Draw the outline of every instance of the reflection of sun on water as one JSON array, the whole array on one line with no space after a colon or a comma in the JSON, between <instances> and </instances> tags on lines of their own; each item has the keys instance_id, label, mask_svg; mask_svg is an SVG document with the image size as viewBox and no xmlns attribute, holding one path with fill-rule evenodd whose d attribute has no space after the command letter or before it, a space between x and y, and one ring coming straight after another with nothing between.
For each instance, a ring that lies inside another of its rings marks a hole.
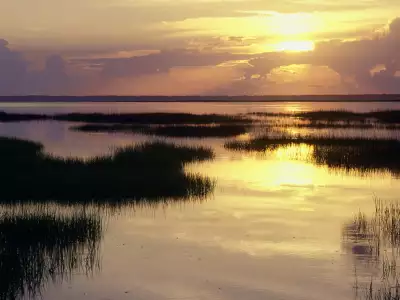
<instances>
[{"instance_id":1,"label":"reflection of sun on water","mask_svg":"<svg viewBox=\"0 0 400 300\"><path fill-rule=\"evenodd\" d=\"M283 108L285 113L295 113L302 112L303 110L303 105L300 103L286 103L282 105L284 106Z\"/></svg>"},{"instance_id":2,"label":"reflection of sun on water","mask_svg":"<svg viewBox=\"0 0 400 300\"><path fill-rule=\"evenodd\" d=\"M278 148L275 152L275 156L279 161L286 160L310 161L312 157L313 153L313 146L302 144L300 145L291 145L286 147L282 147Z\"/></svg>"},{"instance_id":3,"label":"reflection of sun on water","mask_svg":"<svg viewBox=\"0 0 400 300\"><path fill-rule=\"evenodd\" d=\"M312 158L313 147L306 145L290 145L290 146L278 148L274 153L274 156L279 163L276 166L276 171L275 184L280 185L284 184L301 185L305 185L314 184L316 169L314 165L306 163Z\"/></svg>"},{"instance_id":4,"label":"reflection of sun on water","mask_svg":"<svg viewBox=\"0 0 400 300\"><path fill-rule=\"evenodd\" d=\"M245 141L246 141L250 140L251 136L249 133L245 133L243 134L242 134L236 137L236 140Z\"/></svg>"}]
</instances>

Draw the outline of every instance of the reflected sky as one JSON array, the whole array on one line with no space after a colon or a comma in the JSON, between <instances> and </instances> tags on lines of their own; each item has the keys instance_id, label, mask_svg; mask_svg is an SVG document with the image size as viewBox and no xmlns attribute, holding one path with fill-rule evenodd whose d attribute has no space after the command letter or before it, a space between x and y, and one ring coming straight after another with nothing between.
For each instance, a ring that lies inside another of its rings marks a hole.
<instances>
[{"instance_id":1,"label":"reflected sky","mask_svg":"<svg viewBox=\"0 0 400 300\"><path fill-rule=\"evenodd\" d=\"M171 112L194 113L200 114L213 113L234 114L239 113L262 112L296 112L316 110L348 110L358 112L367 112L377 110L396 109L400 109L400 103L392 102L362 102L358 103L354 102L349 103L343 102L327 102L323 103L307 102L281 102L259 103L247 102L225 103L203 103L199 102L191 103L181 103L177 104L165 102L166 103L142 103L138 102L132 103L124 103L120 102L104 103L89 102L83 103L32 103L0 102L0 110L8 112L27 113L43 113L47 114L56 113L83 112L122 113L137 112Z\"/></svg>"}]
</instances>

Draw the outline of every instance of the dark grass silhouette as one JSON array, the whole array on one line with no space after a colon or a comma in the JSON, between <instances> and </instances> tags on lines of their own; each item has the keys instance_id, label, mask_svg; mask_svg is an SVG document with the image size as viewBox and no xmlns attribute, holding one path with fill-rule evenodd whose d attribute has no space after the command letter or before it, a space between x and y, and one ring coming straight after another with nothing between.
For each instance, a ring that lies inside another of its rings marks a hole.
<instances>
[{"instance_id":1,"label":"dark grass silhouette","mask_svg":"<svg viewBox=\"0 0 400 300\"><path fill-rule=\"evenodd\" d=\"M316 111L293 113L282 113L262 112L258 112L250 113L250 115L258 116L281 117L294 117L306 120L313 121L319 121L336 122L340 121L347 122L352 122L365 123L369 121L376 121L381 124L393 124L400 123L400 110L385 110L360 113L342 110L320 110Z\"/></svg>"},{"instance_id":2,"label":"dark grass silhouette","mask_svg":"<svg viewBox=\"0 0 400 300\"><path fill-rule=\"evenodd\" d=\"M201 115L186 113L147 113L125 114L111 114L89 113L87 114L79 113L73 114L61 114L52 116L53 120L78 122L97 123L133 124L213 124L252 123L251 119L240 116L227 115L209 114L201 114Z\"/></svg>"},{"instance_id":3,"label":"dark grass silhouette","mask_svg":"<svg viewBox=\"0 0 400 300\"><path fill-rule=\"evenodd\" d=\"M40 295L49 282L55 283L64 280L69 280L73 272L79 272L91 276L99 267L99 245L102 238L102 223L99 217L82 213L76 213L71 216L37 215L25 214L4 214L0 216L0 299L5 300L28 298L34 298Z\"/></svg>"},{"instance_id":4,"label":"dark grass silhouette","mask_svg":"<svg viewBox=\"0 0 400 300\"><path fill-rule=\"evenodd\" d=\"M87 132L102 132L111 133L115 132L138 133L149 135L167 137L201 138L219 138L232 137L247 133L251 127L247 125L240 124L232 125L217 125L213 126L201 125L188 126L183 125L175 126L159 126L155 127L140 125L110 124L87 124L79 126L72 127L73 130Z\"/></svg>"},{"instance_id":5,"label":"dark grass silhouette","mask_svg":"<svg viewBox=\"0 0 400 300\"><path fill-rule=\"evenodd\" d=\"M26 114L8 113L0 111L0 121L3 122L15 122L28 121L32 121L45 120L49 118L45 115L35 114Z\"/></svg>"},{"instance_id":6,"label":"dark grass silhouette","mask_svg":"<svg viewBox=\"0 0 400 300\"><path fill-rule=\"evenodd\" d=\"M210 124L236 124L251 123L252 119L237 115L205 114L175 113L130 113L114 114L92 113L74 113L50 115L9 113L1 112L0 115L0 122L32 121L33 120L49 120L75 122L96 123L129 124Z\"/></svg>"},{"instance_id":7,"label":"dark grass silhouette","mask_svg":"<svg viewBox=\"0 0 400 300\"><path fill-rule=\"evenodd\" d=\"M143 133L148 130L151 130L151 126L147 125L122 124L83 124L85 125L81 125L70 127L71 130L76 131L86 132L93 133L95 132L100 133L112 133L116 132L133 133Z\"/></svg>"},{"instance_id":8,"label":"dark grass silhouette","mask_svg":"<svg viewBox=\"0 0 400 300\"><path fill-rule=\"evenodd\" d=\"M336 110L332 111L315 111L309 112L297 113L296 116L310 120L340 121L353 121L366 122L370 119L374 119L380 123L387 124L400 123L400 110L391 110L375 111L363 113L359 113L341 110Z\"/></svg>"},{"instance_id":9,"label":"dark grass silhouette","mask_svg":"<svg viewBox=\"0 0 400 300\"><path fill-rule=\"evenodd\" d=\"M315 111L296 113L295 116L309 120L320 121L327 121L331 122L338 121L347 121L345 122L354 121L364 122L369 118L371 118L370 113L357 113L349 111L341 110L318 110L320 111ZM384 112L381 113L392 113L388 111Z\"/></svg>"},{"instance_id":10,"label":"dark grass silhouette","mask_svg":"<svg viewBox=\"0 0 400 300\"><path fill-rule=\"evenodd\" d=\"M240 115L210 114L172 113L117 113L113 114L95 113L75 113L50 115L40 114L25 114L0 112L0 122L11 122L41 120L50 120L76 122L95 123L130 124L161 124L165 125L172 124L247 124L254 123L253 119L248 117L244 114ZM316 111L292 113L255 112L246 114L249 116L274 117L294 117L311 121L341 122L366 123L370 121L375 121L381 124L400 124L400 110L385 110L360 113L342 110L323 110Z\"/></svg>"},{"instance_id":11,"label":"dark grass silhouette","mask_svg":"<svg viewBox=\"0 0 400 300\"><path fill-rule=\"evenodd\" d=\"M337 168L344 169L348 171L354 170L363 172L378 171L389 171L395 174L400 174L400 141L393 139L389 139L345 138L309 136L293 136L287 135L273 136L267 135L246 141L231 141L226 143L225 147L232 150L241 151L259 151L257 152L271 151L284 146L305 144L313 147L313 158L315 163L325 165L332 168Z\"/></svg>"},{"instance_id":12,"label":"dark grass silhouette","mask_svg":"<svg viewBox=\"0 0 400 300\"><path fill-rule=\"evenodd\" d=\"M87 160L58 158L45 154L41 144L9 138L0 138L0 165L2 169L0 180L2 184L0 191L0 201L4 203L16 201L50 201L79 202L115 203L141 201L156 201L167 198L175 199L196 198L202 198L212 193L214 186L214 181L208 178L197 175L185 173L184 168L186 163L208 160L214 157L212 150L202 147L182 147L161 142L147 143L133 147L129 147L116 150L113 154Z\"/></svg>"},{"instance_id":13,"label":"dark grass silhouette","mask_svg":"<svg viewBox=\"0 0 400 300\"><path fill-rule=\"evenodd\" d=\"M366 122L354 122L350 121L346 122L342 121L316 121L312 120L304 123L298 123L276 122L272 122L267 124L268 127L273 128L297 128L320 129L365 129L380 130L378 129L387 130L400 130L400 124L382 124L374 122L370 123Z\"/></svg>"}]
</instances>

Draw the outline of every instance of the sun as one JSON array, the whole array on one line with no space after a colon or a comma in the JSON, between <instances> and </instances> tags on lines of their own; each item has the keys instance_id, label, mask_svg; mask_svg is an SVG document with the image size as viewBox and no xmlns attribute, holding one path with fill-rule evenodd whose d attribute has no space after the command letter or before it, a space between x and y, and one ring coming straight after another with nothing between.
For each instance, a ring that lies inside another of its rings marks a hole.
<instances>
[{"instance_id":1,"label":"sun","mask_svg":"<svg viewBox=\"0 0 400 300\"><path fill-rule=\"evenodd\" d=\"M313 51L315 48L314 37L315 39L315 33L323 27L320 19L313 14L307 13L295 13L289 14L276 13L273 16L266 18L266 31L272 36L271 41L268 45L264 45L264 51L283 52L306 52Z\"/></svg>"},{"instance_id":2,"label":"sun","mask_svg":"<svg viewBox=\"0 0 400 300\"><path fill-rule=\"evenodd\" d=\"M321 19L314 14L308 13L298 13L284 14L278 13L274 15L267 21L268 25L268 31L277 35L281 36L292 37L307 36L317 31L323 27Z\"/></svg>"},{"instance_id":3,"label":"sun","mask_svg":"<svg viewBox=\"0 0 400 300\"><path fill-rule=\"evenodd\" d=\"M309 41L305 40L306 41L288 41L280 42L274 45L273 49L277 52L302 52L313 51L315 47L315 45L313 41Z\"/></svg>"}]
</instances>

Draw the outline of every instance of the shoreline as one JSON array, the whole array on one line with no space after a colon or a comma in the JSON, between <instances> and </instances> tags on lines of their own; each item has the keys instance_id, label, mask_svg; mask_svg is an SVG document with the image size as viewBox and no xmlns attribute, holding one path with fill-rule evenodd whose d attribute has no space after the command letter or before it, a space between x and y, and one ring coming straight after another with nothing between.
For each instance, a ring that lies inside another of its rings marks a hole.
<instances>
[{"instance_id":1,"label":"shoreline","mask_svg":"<svg viewBox=\"0 0 400 300\"><path fill-rule=\"evenodd\" d=\"M115 102L134 103L275 103L287 102L330 103L348 103L355 102L359 103L372 102L400 102L400 95L379 95L376 94L372 95L300 95L296 96L292 95L270 96L115 96L111 95L107 96L53 96L45 95L41 96L37 95L15 96L0 96L0 103L47 103L51 102L64 103L106 102L111 103Z\"/></svg>"}]
</instances>

